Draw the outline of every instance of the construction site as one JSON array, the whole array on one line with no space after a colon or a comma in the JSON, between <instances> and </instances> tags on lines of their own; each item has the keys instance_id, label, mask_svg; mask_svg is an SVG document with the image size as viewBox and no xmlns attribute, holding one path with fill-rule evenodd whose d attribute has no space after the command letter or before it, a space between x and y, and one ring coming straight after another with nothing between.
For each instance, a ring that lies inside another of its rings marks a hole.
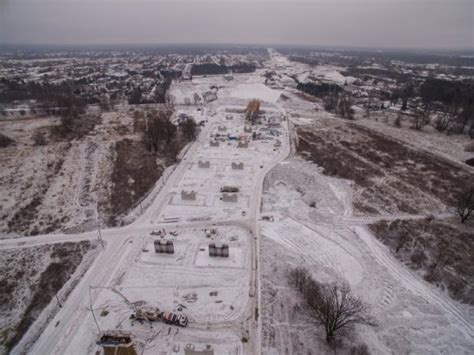
<instances>
[{"instance_id":1,"label":"construction site","mask_svg":"<svg viewBox=\"0 0 474 355\"><path fill-rule=\"evenodd\" d=\"M103 236L111 250L107 253L110 263L97 257L96 263L109 265L106 273L92 274L83 279L79 287L89 305L80 312L81 322L65 324L65 330L69 335L56 345L46 340L61 329L48 327L34 347L34 352L92 353L101 350L106 354L239 354L253 353L258 343L255 333L258 323L258 301L256 217L259 212L263 177L270 168L288 154L288 144L281 145L288 137L285 114L276 104L258 98L246 99L233 97L232 90L238 82L259 79L246 75L227 84L230 89L221 91L219 98L206 105L204 116L208 122L203 126L197 139L185 152L179 164L158 182L153 200L143 202L147 210L134 211L137 215L134 223L112 232L102 231ZM196 78L192 89L196 90L208 78ZM276 119L281 125L272 133L271 123ZM56 316L64 320L63 311Z\"/></svg>"},{"instance_id":2,"label":"construction site","mask_svg":"<svg viewBox=\"0 0 474 355\"><path fill-rule=\"evenodd\" d=\"M198 122L199 130L195 139L185 146L172 165L165 168L153 187L126 215L121 225L82 232L58 233L2 240L1 251L42 247L47 244L78 242L94 243L95 251L75 273L66 293L60 290L15 346L11 353L54 354L155 354L166 355L321 354L334 352L324 337L324 327L319 325L299 293L288 281L288 272L297 267L304 267L321 283L340 283L349 286L354 294L369 305L378 326L355 325L341 354L471 353L473 343L472 308L457 301L400 262L369 228L371 223L397 218L434 225L425 214L356 214L357 184L340 171L368 175L361 167L371 166L367 160L384 161L375 154L357 156L351 150L346 161L329 175L333 152L353 144L358 153L368 140L355 125L321 109L320 105L300 94L289 82L293 74L310 70L308 64L292 62L274 50L269 50L267 60L254 73L226 75L190 76L171 82L168 95L175 106L174 121L192 119ZM370 181L361 179L368 191L393 180L388 178ZM329 141L335 130L345 139ZM398 149L410 158L418 156L412 151ZM266 85L269 74L275 78L273 85ZM325 168L316 163L327 155ZM45 258L55 260L58 255L52 251ZM414 164L400 163L403 172ZM387 140L377 136L382 147ZM324 136L329 143L318 145ZM387 151L382 158L392 159Z\"/></svg>"}]
</instances>

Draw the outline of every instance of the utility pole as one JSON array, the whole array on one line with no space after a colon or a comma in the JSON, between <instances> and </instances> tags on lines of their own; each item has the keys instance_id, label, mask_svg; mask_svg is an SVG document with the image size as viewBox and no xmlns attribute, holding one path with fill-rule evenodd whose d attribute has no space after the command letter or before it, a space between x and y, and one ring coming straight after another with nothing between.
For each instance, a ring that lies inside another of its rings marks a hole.
<instances>
[{"instance_id":1,"label":"utility pole","mask_svg":"<svg viewBox=\"0 0 474 355\"><path fill-rule=\"evenodd\" d=\"M98 218L98 214L97 209L95 210L96 224L98 233L98 237L97 235L98 240L101 244L101 245L104 250L104 245L101 234L99 222Z\"/></svg>"},{"instance_id":2,"label":"utility pole","mask_svg":"<svg viewBox=\"0 0 474 355\"><path fill-rule=\"evenodd\" d=\"M103 240L101 234L100 228L98 224L97 225L98 235L98 239L101 244L102 248L104 248L104 245Z\"/></svg>"}]
</instances>

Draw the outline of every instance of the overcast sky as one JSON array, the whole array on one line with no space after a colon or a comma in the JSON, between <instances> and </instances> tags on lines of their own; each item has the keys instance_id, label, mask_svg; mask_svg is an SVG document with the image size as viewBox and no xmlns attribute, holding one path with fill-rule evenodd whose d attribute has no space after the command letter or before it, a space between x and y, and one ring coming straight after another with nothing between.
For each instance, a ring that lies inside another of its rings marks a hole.
<instances>
[{"instance_id":1,"label":"overcast sky","mask_svg":"<svg viewBox=\"0 0 474 355\"><path fill-rule=\"evenodd\" d=\"M158 44L183 43L290 44L395 48L474 48L474 0L282 0L278 1L262 0L116 0L0 0L0 43L33 44Z\"/></svg>"}]
</instances>

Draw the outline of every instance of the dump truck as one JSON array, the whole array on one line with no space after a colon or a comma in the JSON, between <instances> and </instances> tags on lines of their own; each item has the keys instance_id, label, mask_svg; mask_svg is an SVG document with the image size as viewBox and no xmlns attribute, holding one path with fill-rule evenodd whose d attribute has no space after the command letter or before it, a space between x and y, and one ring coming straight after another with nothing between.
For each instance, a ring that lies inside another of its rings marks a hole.
<instances>
[{"instance_id":1,"label":"dump truck","mask_svg":"<svg viewBox=\"0 0 474 355\"><path fill-rule=\"evenodd\" d=\"M150 322L154 322L161 321L165 323L185 327L188 325L188 320L187 316L181 314L177 314L172 312L165 312L161 311L157 308L145 307L136 308L134 312L130 317L130 320L135 321L142 323L145 321Z\"/></svg>"},{"instance_id":2,"label":"dump truck","mask_svg":"<svg viewBox=\"0 0 474 355\"><path fill-rule=\"evenodd\" d=\"M163 312L162 314L162 318L165 323L185 327L188 325L188 319L185 315L173 313L174 312Z\"/></svg>"}]
</instances>

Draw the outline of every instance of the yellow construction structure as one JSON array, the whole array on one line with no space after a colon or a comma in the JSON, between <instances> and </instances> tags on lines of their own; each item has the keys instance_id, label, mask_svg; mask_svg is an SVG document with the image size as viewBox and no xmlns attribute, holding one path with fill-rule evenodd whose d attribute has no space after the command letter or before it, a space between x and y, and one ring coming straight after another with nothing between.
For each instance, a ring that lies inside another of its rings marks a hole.
<instances>
[{"instance_id":1,"label":"yellow construction structure","mask_svg":"<svg viewBox=\"0 0 474 355\"><path fill-rule=\"evenodd\" d=\"M260 101L256 99L252 99L248 104L245 111L246 117L249 120L253 123L254 121L258 116L260 109Z\"/></svg>"}]
</instances>

